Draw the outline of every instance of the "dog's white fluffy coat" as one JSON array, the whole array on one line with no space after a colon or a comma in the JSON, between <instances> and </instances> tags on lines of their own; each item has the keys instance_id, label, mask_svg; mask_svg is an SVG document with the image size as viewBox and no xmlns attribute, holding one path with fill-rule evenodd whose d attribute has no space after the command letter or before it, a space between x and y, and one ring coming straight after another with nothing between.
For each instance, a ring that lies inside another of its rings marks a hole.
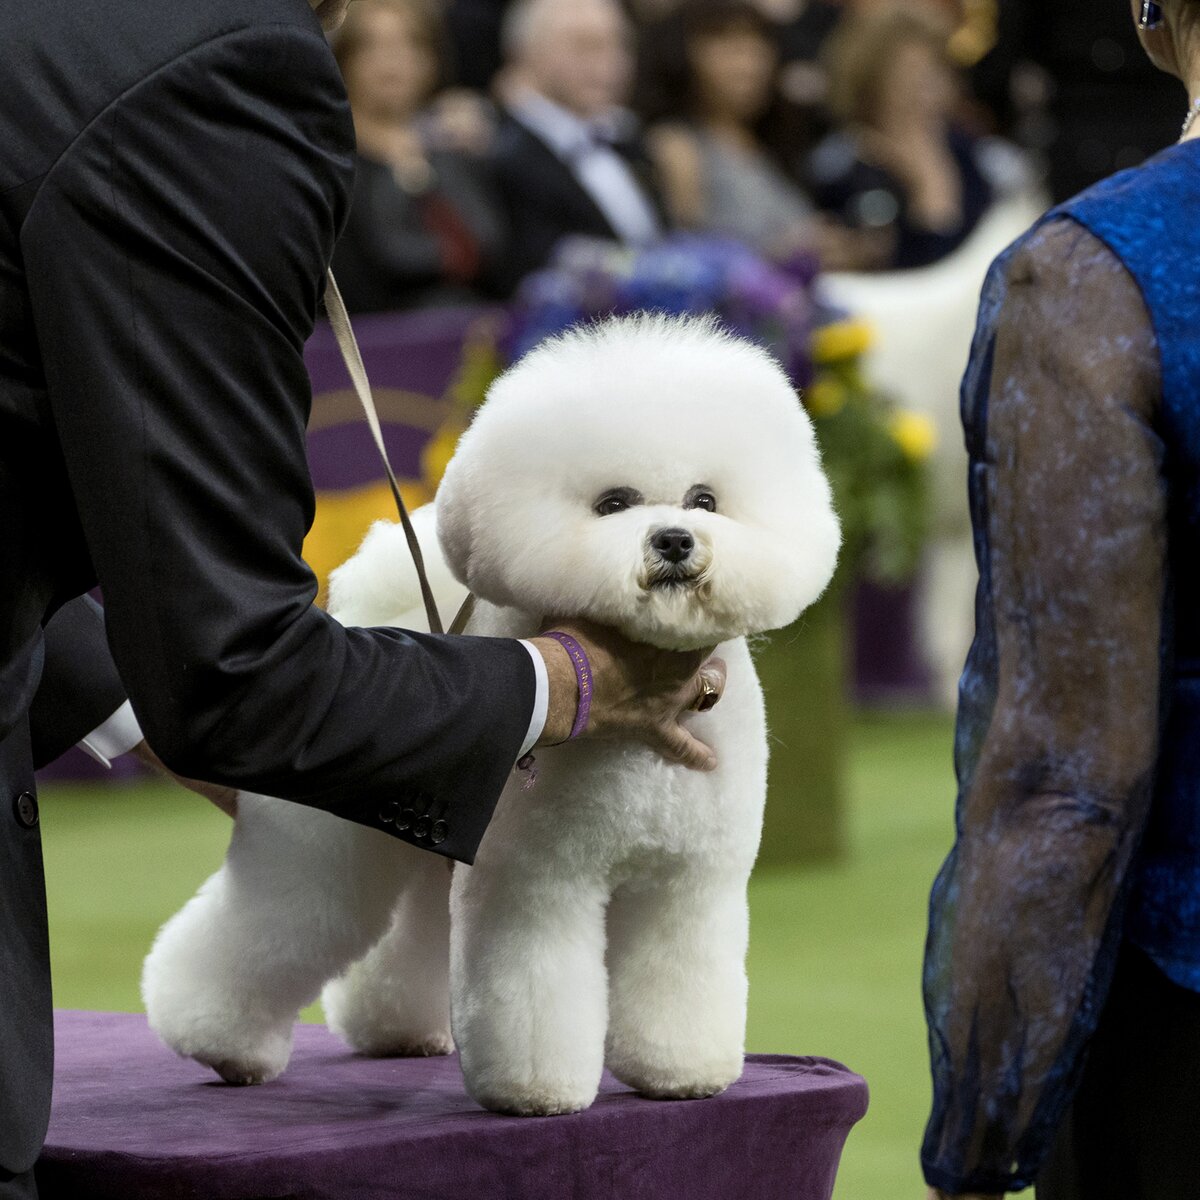
<instances>
[{"instance_id":1,"label":"dog's white fluffy coat","mask_svg":"<svg viewBox=\"0 0 1200 1200\"><path fill-rule=\"evenodd\" d=\"M720 758L711 774L671 765L641 744L591 741L537 752L538 780L530 791L514 776L499 802L473 866L448 871L445 861L374 830L272 798L243 795L227 861L160 933L144 967L143 993L151 1023L168 1044L238 1082L267 1081L286 1067L295 1015L323 988L329 1024L355 1047L372 1054L441 1054L458 1045L468 1091L484 1107L525 1114L565 1113L592 1103L603 1066L652 1097L704 1097L728 1087L742 1068L746 1000L747 882L759 841L766 784L767 744L762 695L744 636L788 624L825 589L834 569L840 534L809 422L783 372L767 353L705 321L644 316L604 322L544 343L497 380L452 461L434 504L414 515L442 609L451 613L470 587L480 599L469 632L522 637L536 633L543 616L586 616L665 649L718 645L729 671L724 696L714 710L685 718ZM331 582L331 612L346 624L422 627L415 581L399 526L380 522ZM661 564L648 539L662 528L686 529L696 540L686 583L654 587ZM596 500L617 486L637 490L645 502L599 517ZM716 512L685 505L699 484L716 496Z\"/></svg>"}]
</instances>

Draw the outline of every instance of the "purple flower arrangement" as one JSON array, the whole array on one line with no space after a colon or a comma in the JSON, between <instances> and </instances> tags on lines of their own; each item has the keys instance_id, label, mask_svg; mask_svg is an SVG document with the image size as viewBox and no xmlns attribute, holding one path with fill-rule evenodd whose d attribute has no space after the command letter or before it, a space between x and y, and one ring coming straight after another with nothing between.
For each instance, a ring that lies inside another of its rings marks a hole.
<instances>
[{"instance_id":1,"label":"purple flower arrangement","mask_svg":"<svg viewBox=\"0 0 1200 1200\"><path fill-rule=\"evenodd\" d=\"M765 260L743 244L727 238L677 233L646 249L632 250L589 239L571 239L564 243L550 266L526 278L517 296L504 355L511 362L545 339L581 321L641 311L655 311L670 314L714 314L732 331L764 345L774 353L798 387L806 387L813 377L811 341L813 330L831 318L813 299L816 260L804 255L782 265Z\"/></svg>"}]
</instances>

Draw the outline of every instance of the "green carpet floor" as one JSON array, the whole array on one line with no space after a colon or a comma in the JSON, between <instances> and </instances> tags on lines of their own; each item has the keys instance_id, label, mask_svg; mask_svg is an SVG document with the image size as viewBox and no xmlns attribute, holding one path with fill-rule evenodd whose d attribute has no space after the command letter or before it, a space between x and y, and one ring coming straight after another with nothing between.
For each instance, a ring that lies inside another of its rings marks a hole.
<instances>
[{"instance_id":1,"label":"green carpet floor","mask_svg":"<svg viewBox=\"0 0 1200 1200\"><path fill-rule=\"evenodd\" d=\"M835 1200L888 1200L922 1196L916 1155L929 1097L919 986L926 895L951 838L952 785L949 720L915 713L861 718L853 727L850 789L851 852L842 864L791 871L762 871L752 883L749 1049L832 1056L866 1075L872 1089L871 1109L848 1143ZM200 799L168 786L146 784L125 788L46 786L41 794L57 1006L137 1011L139 966L156 929L219 863L228 837L228 822Z\"/></svg>"}]
</instances>

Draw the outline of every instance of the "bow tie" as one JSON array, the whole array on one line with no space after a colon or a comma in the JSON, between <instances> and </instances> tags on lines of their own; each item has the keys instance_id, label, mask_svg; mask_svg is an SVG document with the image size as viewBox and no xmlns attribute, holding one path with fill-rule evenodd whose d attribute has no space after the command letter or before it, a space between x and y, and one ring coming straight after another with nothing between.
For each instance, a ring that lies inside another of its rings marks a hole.
<instances>
[{"instance_id":1,"label":"bow tie","mask_svg":"<svg viewBox=\"0 0 1200 1200\"><path fill-rule=\"evenodd\" d=\"M587 126L581 134L577 143L572 149L571 157L577 160L583 158L596 149L609 149L623 155L627 150L629 142L608 124L598 123Z\"/></svg>"}]
</instances>

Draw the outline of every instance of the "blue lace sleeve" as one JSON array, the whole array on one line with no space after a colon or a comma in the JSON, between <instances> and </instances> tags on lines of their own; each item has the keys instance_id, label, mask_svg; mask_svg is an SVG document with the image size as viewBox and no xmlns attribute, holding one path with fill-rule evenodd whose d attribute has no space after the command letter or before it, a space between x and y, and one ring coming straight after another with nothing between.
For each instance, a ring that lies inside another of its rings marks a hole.
<instances>
[{"instance_id":1,"label":"blue lace sleeve","mask_svg":"<svg viewBox=\"0 0 1200 1200\"><path fill-rule=\"evenodd\" d=\"M976 638L962 679L955 751L959 787L955 844L933 887L923 980L935 1097L921 1157L927 1180L948 1192L1005 1193L1031 1185L1073 1092L1084 1050L1106 996L1121 935L1121 909L1129 867L1148 813L1158 741L1166 543L1166 497L1162 444L1154 426L1160 389L1156 348L1141 294L1112 253L1074 222L1062 217L1041 225L994 268L987 287L964 393L972 514L980 573Z\"/></svg>"}]
</instances>

